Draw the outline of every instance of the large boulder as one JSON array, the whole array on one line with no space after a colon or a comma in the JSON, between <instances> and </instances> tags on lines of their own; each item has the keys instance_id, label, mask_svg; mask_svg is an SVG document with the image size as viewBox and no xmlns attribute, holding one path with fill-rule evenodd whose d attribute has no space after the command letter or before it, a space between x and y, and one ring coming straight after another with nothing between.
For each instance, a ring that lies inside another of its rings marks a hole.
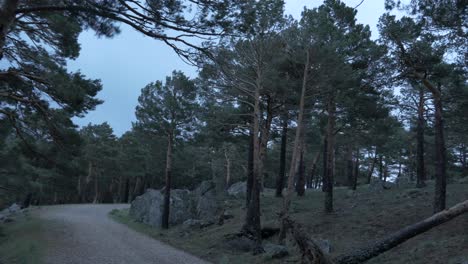
<instances>
[{"instance_id":1,"label":"large boulder","mask_svg":"<svg viewBox=\"0 0 468 264\"><path fill-rule=\"evenodd\" d=\"M216 192L216 188L215 184L211 181L203 181L199 186L194 192L194 200L196 204L195 207L196 217L199 219L212 221L219 217L219 215L221 212L220 200Z\"/></svg>"},{"instance_id":2,"label":"large boulder","mask_svg":"<svg viewBox=\"0 0 468 264\"><path fill-rule=\"evenodd\" d=\"M154 227L161 227L162 222L162 218L164 195L160 190L149 189L142 195L137 197L132 203L130 209L130 216L136 220ZM193 217L190 192L187 190L176 189L171 191L170 207L169 222L171 225L180 224Z\"/></svg>"},{"instance_id":3,"label":"large boulder","mask_svg":"<svg viewBox=\"0 0 468 264\"><path fill-rule=\"evenodd\" d=\"M230 186L227 191L229 195L234 197L237 198L243 198L246 196L247 188L247 183L245 182L237 182Z\"/></svg>"}]
</instances>

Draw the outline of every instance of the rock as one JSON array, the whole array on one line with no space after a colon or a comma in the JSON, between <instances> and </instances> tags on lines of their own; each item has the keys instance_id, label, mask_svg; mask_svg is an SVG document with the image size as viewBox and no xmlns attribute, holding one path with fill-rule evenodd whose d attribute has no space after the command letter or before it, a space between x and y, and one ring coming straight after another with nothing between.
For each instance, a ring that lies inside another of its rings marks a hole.
<instances>
[{"instance_id":1,"label":"rock","mask_svg":"<svg viewBox=\"0 0 468 264\"><path fill-rule=\"evenodd\" d=\"M8 209L8 210L11 214L19 212L21 209L21 207L17 204L15 203L11 205Z\"/></svg>"},{"instance_id":2,"label":"rock","mask_svg":"<svg viewBox=\"0 0 468 264\"><path fill-rule=\"evenodd\" d=\"M371 184L370 182L369 188L373 190L377 190L390 189L395 186L395 184L391 182L383 182L382 180L378 179L372 179Z\"/></svg>"},{"instance_id":3,"label":"rock","mask_svg":"<svg viewBox=\"0 0 468 264\"><path fill-rule=\"evenodd\" d=\"M463 184L468 184L468 175L467 177L461 178L458 180L458 183Z\"/></svg>"},{"instance_id":4,"label":"rock","mask_svg":"<svg viewBox=\"0 0 468 264\"><path fill-rule=\"evenodd\" d=\"M243 198L245 197L247 190L247 183L245 182L237 182L230 186L227 191L228 193L228 195L232 196L238 199Z\"/></svg>"},{"instance_id":5,"label":"rock","mask_svg":"<svg viewBox=\"0 0 468 264\"><path fill-rule=\"evenodd\" d=\"M255 241L252 240L244 236L233 236L235 237L231 237L227 238L224 242L225 245L224 245L227 250L235 250L244 252L248 252L252 250L255 246Z\"/></svg>"},{"instance_id":6,"label":"rock","mask_svg":"<svg viewBox=\"0 0 468 264\"><path fill-rule=\"evenodd\" d=\"M282 245L279 245L270 243L266 243L264 246L265 253L268 258L277 259L282 258L288 255L289 255L289 253L286 247Z\"/></svg>"},{"instance_id":7,"label":"rock","mask_svg":"<svg viewBox=\"0 0 468 264\"><path fill-rule=\"evenodd\" d=\"M212 221L216 220L219 216L221 212L221 207L216 192L215 188L215 184L211 181L203 181L200 185L194 192L194 199L196 203L195 211L197 219Z\"/></svg>"},{"instance_id":8,"label":"rock","mask_svg":"<svg viewBox=\"0 0 468 264\"><path fill-rule=\"evenodd\" d=\"M330 240L317 239L313 239L313 242L325 253L330 254L331 252L331 245L329 241Z\"/></svg>"},{"instance_id":9,"label":"rock","mask_svg":"<svg viewBox=\"0 0 468 264\"><path fill-rule=\"evenodd\" d=\"M182 224L184 228L188 229L192 229L201 228L202 221L197 219L189 219L185 221L184 220L183 224Z\"/></svg>"},{"instance_id":10,"label":"rock","mask_svg":"<svg viewBox=\"0 0 468 264\"><path fill-rule=\"evenodd\" d=\"M130 209L130 216L140 222L156 227L160 227L162 222L162 217L164 196L159 190L149 189L142 195L137 197L132 203ZM169 222L171 225L180 224L193 217L192 209L190 192L186 190L175 189L171 191Z\"/></svg>"},{"instance_id":11,"label":"rock","mask_svg":"<svg viewBox=\"0 0 468 264\"><path fill-rule=\"evenodd\" d=\"M428 194L428 192L421 190L423 189L415 188L411 188L413 189L408 189L403 192L403 196L410 198L416 198L423 195Z\"/></svg>"}]
</instances>

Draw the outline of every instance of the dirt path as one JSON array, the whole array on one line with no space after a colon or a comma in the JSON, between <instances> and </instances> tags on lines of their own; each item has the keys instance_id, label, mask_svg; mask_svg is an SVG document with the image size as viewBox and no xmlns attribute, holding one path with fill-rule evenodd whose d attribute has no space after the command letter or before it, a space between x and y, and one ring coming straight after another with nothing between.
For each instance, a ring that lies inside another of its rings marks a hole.
<instances>
[{"instance_id":1,"label":"dirt path","mask_svg":"<svg viewBox=\"0 0 468 264\"><path fill-rule=\"evenodd\" d=\"M192 264L207 263L189 254L173 248L156 240L134 231L125 226L110 219L107 214L113 209L120 209L128 207L128 205L117 204L107 205L97 205L85 204L83 205L63 205L42 207L38 209L40 218L45 219L45 239L47 243L47 248L44 259L46 264L169 264L188 263Z\"/></svg>"}]
</instances>

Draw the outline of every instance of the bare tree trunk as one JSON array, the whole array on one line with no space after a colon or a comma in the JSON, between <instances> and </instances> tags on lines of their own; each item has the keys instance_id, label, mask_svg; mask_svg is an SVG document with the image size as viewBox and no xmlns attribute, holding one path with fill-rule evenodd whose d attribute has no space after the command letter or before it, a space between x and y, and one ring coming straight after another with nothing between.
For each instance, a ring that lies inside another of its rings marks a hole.
<instances>
[{"instance_id":1,"label":"bare tree trunk","mask_svg":"<svg viewBox=\"0 0 468 264\"><path fill-rule=\"evenodd\" d=\"M336 108L334 95L330 95L328 106L328 113L327 136L327 158L326 156L327 161L326 174L324 174L326 177L324 189L325 193L324 208L326 213L329 213L333 212L333 195L334 173L334 167L335 157L334 158L335 151L335 114Z\"/></svg>"},{"instance_id":2,"label":"bare tree trunk","mask_svg":"<svg viewBox=\"0 0 468 264\"><path fill-rule=\"evenodd\" d=\"M304 196L305 192L305 172L304 155L304 151L303 148L300 154L299 164L297 181L296 186L296 191L298 196Z\"/></svg>"},{"instance_id":3,"label":"bare tree trunk","mask_svg":"<svg viewBox=\"0 0 468 264\"><path fill-rule=\"evenodd\" d=\"M98 176L99 172L95 172L94 186L94 190L95 196L93 202L94 203L98 203L99 201L99 187L98 178L99 180Z\"/></svg>"},{"instance_id":4,"label":"bare tree trunk","mask_svg":"<svg viewBox=\"0 0 468 264\"><path fill-rule=\"evenodd\" d=\"M19 0L5 0L0 3L1 4L0 9L0 60L3 59L3 52L6 42L7 35L9 30L15 19L15 12L19 4Z\"/></svg>"},{"instance_id":5,"label":"bare tree trunk","mask_svg":"<svg viewBox=\"0 0 468 264\"><path fill-rule=\"evenodd\" d=\"M383 161L383 157L380 153L379 155L379 179L382 181L384 177L384 170Z\"/></svg>"},{"instance_id":6,"label":"bare tree trunk","mask_svg":"<svg viewBox=\"0 0 468 264\"><path fill-rule=\"evenodd\" d=\"M172 176L172 162L173 140L173 132L171 131L168 136L168 143L166 157L165 180L165 185L164 200L162 218L162 228L165 229L169 229L170 203L171 184Z\"/></svg>"},{"instance_id":7,"label":"bare tree trunk","mask_svg":"<svg viewBox=\"0 0 468 264\"><path fill-rule=\"evenodd\" d=\"M377 162L377 147L375 152L374 155L374 156L371 163L367 176L367 184L370 184L373 173L375 166L375 165Z\"/></svg>"},{"instance_id":8,"label":"bare tree trunk","mask_svg":"<svg viewBox=\"0 0 468 264\"><path fill-rule=\"evenodd\" d=\"M321 152L319 149L316 154L313 160L310 173L309 180L310 185L308 185L308 188L317 188L316 184L313 182L317 182L318 175L316 175L317 165L318 161L320 157Z\"/></svg>"},{"instance_id":9,"label":"bare tree trunk","mask_svg":"<svg viewBox=\"0 0 468 264\"><path fill-rule=\"evenodd\" d=\"M246 193L246 208L248 208L250 203L251 196L253 183L254 174L253 170L254 158L254 138L253 129L251 129L249 135L249 146L248 153L247 168L247 172Z\"/></svg>"},{"instance_id":10,"label":"bare tree trunk","mask_svg":"<svg viewBox=\"0 0 468 264\"><path fill-rule=\"evenodd\" d=\"M434 95L435 117L435 130L436 168L435 190L434 209L434 213L440 212L446 208L446 155L444 135L443 130L444 130L443 123L442 110L443 112L441 95L439 88L439 93Z\"/></svg>"},{"instance_id":11,"label":"bare tree trunk","mask_svg":"<svg viewBox=\"0 0 468 264\"><path fill-rule=\"evenodd\" d=\"M416 187L420 188L425 186L425 176L424 151L424 125L425 121L424 116L424 102L425 104L424 96L424 92L422 88L420 88L419 91L418 115L417 126L417 180Z\"/></svg>"},{"instance_id":12,"label":"bare tree trunk","mask_svg":"<svg viewBox=\"0 0 468 264\"><path fill-rule=\"evenodd\" d=\"M299 112L293 150L288 178L287 192L284 198L282 211L281 214L281 222L282 220L281 228L279 236L279 242L283 244L286 236L287 223L285 222L289 215L289 209L291 201L294 185L294 179L298 168L298 162L299 156L301 152L301 146L303 142L303 125L305 102L305 97L307 86L308 76L310 64L310 55L307 49L306 56L306 62L304 66L303 80L302 82L301 95L299 105Z\"/></svg>"},{"instance_id":13,"label":"bare tree trunk","mask_svg":"<svg viewBox=\"0 0 468 264\"><path fill-rule=\"evenodd\" d=\"M259 158L259 166L260 184L260 188L263 192L264 184L264 174L263 172L264 162L266 158L267 151L266 150L269 139L271 127L273 116L273 112L270 98L268 98L267 102L267 106L266 119L260 131L261 131L260 135Z\"/></svg>"},{"instance_id":14,"label":"bare tree trunk","mask_svg":"<svg viewBox=\"0 0 468 264\"><path fill-rule=\"evenodd\" d=\"M261 117L260 108L261 73L261 69L257 68L257 77L254 96L253 123L252 132L253 130L253 170L252 185L250 197L250 201L248 204L245 223L242 228L243 233L250 235L254 238L256 245L253 253L259 253L264 251L261 245L262 236L261 238L260 206L260 191L261 177L260 172L261 166L260 141L259 137L260 129L260 124L259 122Z\"/></svg>"},{"instance_id":15,"label":"bare tree trunk","mask_svg":"<svg viewBox=\"0 0 468 264\"><path fill-rule=\"evenodd\" d=\"M227 150L226 148L224 151L226 163L226 172L225 185L225 189L227 189L229 187L231 178L231 161L228 155Z\"/></svg>"},{"instance_id":16,"label":"bare tree trunk","mask_svg":"<svg viewBox=\"0 0 468 264\"><path fill-rule=\"evenodd\" d=\"M284 182L286 166L286 159L287 139L288 123L288 119L287 115L284 115L283 119L282 130L281 139L280 160L280 164L278 176L276 182L276 197L282 197L282 192L284 188Z\"/></svg>"},{"instance_id":17,"label":"bare tree trunk","mask_svg":"<svg viewBox=\"0 0 468 264\"><path fill-rule=\"evenodd\" d=\"M351 190L353 185L354 179L353 175L354 171L353 166L353 161L352 148L349 144L346 149L346 155L347 165L346 169L348 185L348 186Z\"/></svg>"},{"instance_id":18,"label":"bare tree trunk","mask_svg":"<svg viewBox=\"0 0 468 264\"><path fill-rule=\"evenodd\" d=\"M356 155L354 167L353 180L351 188L352 190L356 190L357 189L357 185L358 179L360 172L359 168L360 158L360 151L358 147L356 150Z\"/></svg>"},{"instance_id":19,"label":"bare tree trunk","mask_svg":"<svg viewBox=\"0 0 468 264\"><path fill-rule=\"evenodd\" d=\"M130 180L131 179L127 178L125 184L125 188L123 201L124 203L128 203L130 202L129 200L130 184Z\"/></svg>"},{"instance_id":20,"label":"bare tree trunk","mask_svg":"<svg viewBox=\"0 0 468 264\"><path fill-rule=\"evenodd\" d=\"M468 212L468 199L446 210L433 215L417 223L408 226L394 233L387 237L361 249L354 251L349 254L343 255L335 259L335 263L340 264L356 264L364 262L385 252L408 240L409 239L427 231L439 225L449 221L463 214Z\"/></svg>"}]
</instances>

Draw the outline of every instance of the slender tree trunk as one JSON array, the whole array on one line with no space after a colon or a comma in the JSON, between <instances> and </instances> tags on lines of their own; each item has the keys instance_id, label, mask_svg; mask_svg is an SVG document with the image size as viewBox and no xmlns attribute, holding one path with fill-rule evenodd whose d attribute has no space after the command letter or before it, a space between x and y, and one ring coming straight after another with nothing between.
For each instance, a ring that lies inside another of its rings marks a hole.
<instances>
[{"instance_id":1,"label":"slender tree trunk","mask_svg":"<svg viewBox=\"0 0 468 264\"><path fill-rule=\"evenodd\" d=\"M347 174L347 184L350 189L352 189L354 178L353 174L354 174L353 162L352 147L348 145L347 148L346 152L347 168L346 170Z\"/></svg>"},{"instance_id":2,"label":"slender tree trunk","mask_svg":"<svg viewBox=\"0 0 468 264\"><path fill-rule=\"evenodd\" d=\"M128 203L130 202L129 200L130 184L130 180L128 177L125 182L125 188L123 201L124 203Z\"/></svg>"},{"instance_id":3,"label":"slender tree trunk","mask_svg":"<svg viewBox=\"0 0 468 264\"><path fill-rule=\"evenodd\" d=\"M226 165L226 172L225 185L225 189L227 189L229 187L231 179L231 161L228 155L227 150L226 148L224 152L225 155Z\"/></svg>"},{"instance_id":4,"label":"slender tree trunk","mask_svg":"<svg viewBox=\"0 0 468 264\"><path fill-rule=\"evenodd\" d=\"M353 181L351 188L352 190L356 190L357 189L357 185L358 179L360 173L359 166L360 161L359 157L360 155L360 151L358 147L356 150L356 157L354 166Z\"/></svg>"},{"instance_id":5,"label":"slender tree trunk","mask_svg":"<svg viewBox=\"0 0 468 264\"><path fill-rule=\"evenodd\" d=\"M435 130L436 167L435 188L434 211L436 213L441 211L446 208L446 155L444 135L443 131L444 129L443 125L442 108L442 100L439 88L439 95L434 95L435 117Z\"/></svg>"},{"instance_id":6,"label":"slender tree trunk","mask_svg":"<svg viewBox=\"0 0 468 264\"><path fill-rule=\"evenodd\" d=\"M82 201L82 175L80 174L78 178L77 186L78 202L79 203L83 202Z\"/></svg>"},{"instance_id":7,"label":"slender tree trunk","mask_svg":"<svg viewBox=\"0 0 468 264\"><path fill-rule=\"evenodd\" d=\"M310 55L307 49L306 56L306 62L304 66L303 80L302 82L301 95L299 105L299 112L298 116L297 125L292 154L289 173L288 177L286 194L283 201L283 206L281 214L281 220L282 222L280 230L279 238L279 242L283 244L286 236L286 232L287 226L286 220L289 216L289 209L293 192L294 184L294 179L297 171L299 156L301 152L301 146L303 142L303 125L305 102L305 97L307 86L309 69L310 65Z\"/></svg>"},{"instance_id":8,"label":"slender tree trunk","mask_svg":"<svg viewBox=\"0 0 468 264\"><path fill-rule=\"evenodd\" d=\"M382 181L384 177L384 168L383 161L383 157L380 153L379 158L379 179Z\"/></svg>"},{"instance_id":9,"label":"slender tree trunk","mask_svg":"<svg viewBox=\"0 0 468 264\"><path fill-rule=\"evenodd\" d=\"M424 96L424 92L422 88L420 88L419 91L418 115L417 128L417 166L417 180L416 187L420 188L425 186L425 176L424 151L424 126L425 122L424 115L424 102L425 104Z\"/></svg>"},{"instance_id":10,"label":"slender tree trunk","mask_svg":"<svg viewBox=\"0 0 468 264\"><path fill-rule=\"evenodd\" d=\"M263 191L264 185L264 174L263 172L264 162L266 159L267 150L267 146L269 139L271 128L272 121L273 117L273 112L270 98L268 98L267 102L267 106L266 119L263 126L260 131L261 131L260 135L259 158L259 174L261 178L260 179L260 187L261 191Z\"/></svg>"},{"instance_id":11,"label":"slender tree trunk","mask_svg":"<svg viewBox=\"0 0 468 264\"><path fill-rule=\"evenodd\" d=\"M253 168L254 160L254 138L253 129L251 129L249 135L250 138L249 141L248 157L247 164L247 172L246 193L246 208L248 208L250 203L251 198L252 190L254 175L254 166Z\"/></svg>"},{"instance_id":12,"label":"slender tree trunk","mask_svg":"<svg viewBox=\"0 0 468 264\"><path fill-rule=\"evenodd\" d=\"M165 180L165 185L164 200L162 218L162 228L164 229L168 229L169 227L170 205L171 185L172 175L172 163L173 141L173 133L172 130L168 136L168 143L166 157Z\"/></svg>"},{"instance_id":13,"label":"slender tree trunk","mask_svg":"<svg viewBox=\"0 0 468 264\"><path fill-rule=\"evenodd\" d=\"M286 167L286 158L287 142L288 120L288 119L287 115L284 115L283 119L282 130L281 139L280 160L280 164L278 176L276 182L276 197L282 197L282 192L284 188L284 182Z\"/></svg>"},{"instance_id":14,"label":"slender tree trunk","mask_svg":"<svg viewBox=\"0 0 468 264\"><path fill-rule=\"evenodd\" d=\"M335 114L336 108L334 95L331 95L329 99L328 106L328 113L327 136L327 144L328 142L327 151L327 158L326 156L327 161L326 174L325 173L326 179L324 189L325 193L324 208L326 213L330 213L333 212L333 194L334 172L335 136Z\"/></svg>"},{"instance_id":15,"label":"slender tree trunk","mask_svg":"<svg viewBox=\"0 0 468 264\"><path fill-rule=\"evenodd\" d=\"M304 151L303 148L300 154L299 164L297 181L296 186L296 191L298 196L304 196L305 192L305 170L304 155Z\"/></svg>"},{"instance_id":16,"label":"slender tree trunk","mask_svg":"<svg viewBox=\"0 0 468 264\"><path fill-rule=\"evenodd\" d=\"M317 174L316 176L317 164L320 157L321 152L319 149L316 154L313 160L313 162L311 168L309 179L309 183L308 188L317 188L315 182L317 182L318 176Z\"/></svg>"},{"instance_id":17,"label":"slender tree trunk","mask_svg":"<svg viewBox=\"0 0 468 264\"><path fill-rule=\"evenodd\" d=\"M327 135L325 131L323 150L323 162L322 167L323 165L322 180L322 191L325 192L325 186L329 185L328 184L327 181L328 179L327 174L328 162L327 164L328 158L328 144Z\"/></svg>"},{"instance_id":18,"label":"slender tree trunk","mask_svg":"<svg viewBox=\"0 0 468 264\"><path fill-rule=\"evenodd\" d=\"M19 4L19 0L5 0L1 2L0 1L1 6L0 7L0 60L3 59L3 53L5 46L6 42L6 38L9 30L15 19L15 11L17 8Z\"/></svg>"},{"instance_id":19,"label":"slender tree trunk","mask_svg":"<svg viewBox=\"0 0 468 264\"><path fill-rule=\"evenodd\" d=\"M260 106L260 95L262 75L261 69L257 68L257 77L254 95L253 124L252 123L253 139L253 170L252 185L250 197L250 201L248 204L245 223L242 228L242 232L250 235L254 238L256 246L255 245L254 253L259 253L264 251L261 245L262 236L261 238L260 206L260 190L261 178L260 171L261 167L260 152L261 143L259 138L260 128L260 124L259 122L261 117Z\"/></svg>"},{"instance_id":20,"label":"slender tree trunk","mask_svg":"<svg viewBox=\"0 0 468 264\"><path fill-rule=\"evenodd\" d=\"M94 190L95 196L93 202L94 203L98 203L99 201L99 187L98 178L99 180L98 176L99 172L97 172L95 173L94 186Z\"/></svg>"}]
</instances>

